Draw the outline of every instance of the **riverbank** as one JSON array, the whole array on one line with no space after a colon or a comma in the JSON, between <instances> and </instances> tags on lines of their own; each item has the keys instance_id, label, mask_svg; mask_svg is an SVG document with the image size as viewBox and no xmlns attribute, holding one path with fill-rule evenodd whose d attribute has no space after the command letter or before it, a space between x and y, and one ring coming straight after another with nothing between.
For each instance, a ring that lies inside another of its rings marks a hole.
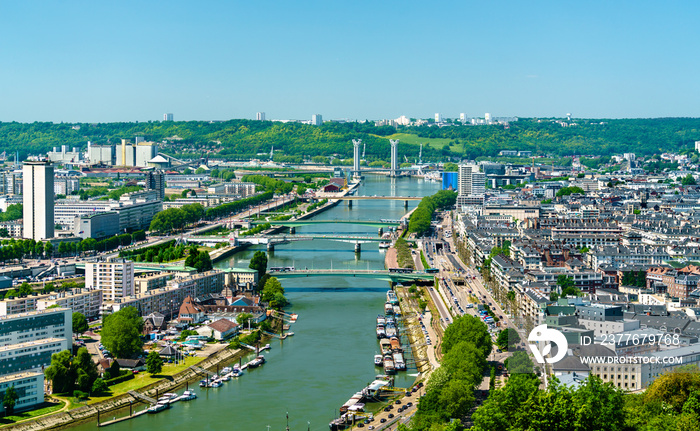
<instances>
[{"instance_id":1,"label":"riverbank","mask_svg":"<svg viewBox=\"0 0 700 431\"><path fill-rule=\"evenodd\" d=\"M0 427L3 430L34 431L60 429L96 420L110 416L117 416L131 407L137 406L143 401L128 392L96 403L51 415L15 424L10 424ZM139 394L152 398L158 398L158 395L174 391L200 380L205 377L191 367L173 376L169 376L135 391ZM227 347L202 360L196 367L207 370L215 370L222 365L236 361L251 353L250 349L238 349L232 350ZM263 337L261 343L269 342L269 337Z\"/></svg>"}]
</instances>

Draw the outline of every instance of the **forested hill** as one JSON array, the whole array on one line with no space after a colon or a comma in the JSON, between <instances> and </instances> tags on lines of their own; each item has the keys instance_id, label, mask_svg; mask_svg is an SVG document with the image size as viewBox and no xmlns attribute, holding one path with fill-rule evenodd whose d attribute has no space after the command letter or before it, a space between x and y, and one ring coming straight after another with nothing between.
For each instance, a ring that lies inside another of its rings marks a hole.
<instances>
[{"instance_id":1,"label":"forested hill","mask_svg":"<svg viewBox=\"0 0 700 431\"><path fill-rule=\"evenodd\" d=\"M49 151L52 147L64 145L85 149L88 140L96 144L119 143L121 138L133 139L137 135L151 141L166 142L161 148L165 152L182 156L208 154L212 157L222 157L231 159L248 158L259 153L268 153L274 145L276 161L298 161L303 156L329 156L352 157L352 139L361 139L366 146L366 154L368 161L389 159L389 138L400 139L400 154L413 162L418 155L419 144L423 144L423 160L435 160L450 156L473 159L480 156L494 156L502 149L531 150L533 154L572 155L606 155L625 152L648 154L692 149L694 140L700 140L700 118L666 118L662 119L575 120L576 124L566 127L552 120L522 119L505 127L501 125L429 127L376 127L371 123L342 123L328 122L319 127L294 123L264 122L248 120L235 120L220 122L191 121L187 122L109 123L92 124L16 123L0 123L0 151L20 152L20 158Z\"/></svg>"}]
</instances>

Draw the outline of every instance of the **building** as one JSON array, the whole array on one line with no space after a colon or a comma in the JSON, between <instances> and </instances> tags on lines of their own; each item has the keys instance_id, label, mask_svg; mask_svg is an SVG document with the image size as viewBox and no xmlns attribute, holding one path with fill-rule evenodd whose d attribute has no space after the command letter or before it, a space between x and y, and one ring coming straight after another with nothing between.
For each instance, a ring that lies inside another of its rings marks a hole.
<instances>
[{"instance_id":1,"label":"building","mask_svg":"<svg viewBox=\"0 0 700 431\"><path fill-rule=\"evenodd\" d=\"M128 143L126 139L122 139L122 143L116 154L116 166L143 167L147 167L149 161L153 159L158 153L158 148L155 143L145 142L139 142L134 144Z\"/></svg>"},{"instance_id":2,"label":"building","mask_svg":"<svg viewBox=\"0 0 700 431\"><path fill-rule=\"evenodd\" d=\"M103 301L115 301L130 296L134 294L134 263L125 259L114 258L108 261L90 262L85 264L85 287L88 289L103 289Z\"/></svg>"},{"instance_id":3,"label":"building","mask_svg":"<svg viewBox=\"0 0 700 431\"><path fill-rule=\"evenodd\" d=\"M485 175L479 171L479 167L475 165L460 165L458 173L458 188L457 205L462 207L475 205L478 206L482 206L484 201L485 187Z\"/></svg>"},{"instance_id":4,"label":"building","mask_svg":"<svg viewBox=\"0 0 700 431\"><path fill-rule=\"evenodd\" d=\"M68 308L75 312L81 313L89 319L96 319L100 317L100 311L103 299L103 289L76 288L70 290L59 292L52 292L41 296L36 302L36 309L40 311L48 309L55 306L62 308Z\"/></svg>"},{"instance_id":5,"label":"building","mask_svg":"<svg viewBox=\"0 0 700 431\"><path fill-rule=\"evenodd\" d=\"M163 116L163 121L174 121L174 117L173 113L165 113Z\"/></svg>"},{"instance_id":6,"label":"building","mask_svg":"<svg viewBox=\"0 0 700 431\"><path fill-rule=\"evenodd\" d=\"M73 231L75 236L85 239L89 238L100 239L113 236L119 233L119 216L118 212L109 211L99 213L87 214L75 217Z\"/></svg>"},{"instance_id":7,"label":"building","mask_svg":"<svg viewBox=\"0 0 700 431\"><path fill-rule=\"evenodd\" d=\"M227 339L237 334L239 329L239 325L227 319L222 318L202 327L195 329L199 335L206 336L214 339L220 341Z\"/></svg>"},{"instance_id":8,"label":"building","mask_svg":"<svg viewBox=\"0 0 700 431\"><path fill-rule=\"evenodd\" d=\"M79 178L74 176L62 175L57 175L54 179L54 192L56 195L60 194L66 196L73 194L73 192L77 192L80 188Z\"/></svg>"},{"instance_id":9,"label":"building","mask_svg":"<svg viewBox=\"0 0 700 431\"><path fill-rule=\"evenodd\" d=\"M142 275L135 277L134 294L137 295L148 291L166 287L169 280L173 279L175 275L173 273L163 272L157 272L157 273Z\"/></svg>"},{"instance_id":10,"label":"building","mask_svg":"<svg viewBox=\"0 0 700 431\"><path fill-rule=\"evenodd\" d=\"M14 387L19 397L15 405L16 409L21 410L44 402L44 382L43 369L51 364L51 355L71 348L72 340L72 313L70 309L64 308L54 308L49 310L31 312L0 317L0 376L0 402L8 387Z\"/></svg>"},{"instance_id":11,"label":"building","mask_svg":"<svg viewBox=\"0 0 700 431\"><path fill-rule=\"evenodd\" d=\"M16 220L12 221L0 222L0 229L6 229L10 237L18 237L18 238L23 236L23 225L21 220Z\"/></svg>"},{"instance_id":12,"label":"building","mask_svg":"<svg viewBox=\"0 0 700 431\"><path fill-rule=\"evenodd\" d=\"M266 120L265 116L265 112L257 112L256 115L256 120L260 121L264 121Z\"/></svg>"},{"instance_id":13,"label":"building","mask_svg":"<svg viewBox=\"0 0 700 431\"><path fill-rule=\"evenodd\" d=\"M312 117L311 124L315 126L319 126L322 125L323 121L322 116L321 114L313 114Z\"/></svg>"},{"instance_id":14,"label":"building","mask_svg":"<svg viewBox=\"0 0 700 431\"><path fill-rule=\"evenodd\" d=\"M17 297L7 297L1 300L0 301L0 316L14 315L34 311L37 309L37 302L42 299L49 296L48 294L41 294L35 293L27 296Z\"/></svg>"},{"instance_id":15,"label":"building","mask_svg":"<svg viewBox=\"0 0 700 431\"><path fill-rule=\"evenodd\" d=\"M82 162L83 155L80 151L78 147L73 147L73 151L69 151L68 145L62 145L60 152L57 147L53 147L53 151L47 153L47 157L50 161L55 162L62 164L67 163L77 163Z\"/></svg>"},{"instance_id":16,"label":"building","mask_svg":"<svg viewBox=\"0 0 700 431\"><path fill-rule=\"evenodd\" d=\"M458 190L459 184L459 176L458 172L442 172L442 190Z\"/></svg>"},{"instance_id":17,"label":"building","mask_svg":"<svg viewBox=\"0 0 700 431\"><path fill-rule=\"evenodd\" d=\"M460 122L464 124L464 123L468 122L468 117L466 113L460 113L459 117L460 121Z\"/></svg>"},{"instance_id":18,"label":"building","mask_svg":"<svg viewBox=\"0 0 700 431\"><path fill-rule=\"evenodd\" d=\"M114 145L94 145L90 142L88 142L87 157L91 164L99 164L114 165L116 156L115 147Z\"/></svg>"},{"instance_id":19,"label":"building","mask_svg":"<svg viewBox=\"0 0 700 431\"><path fill-rule=\"evenodd\" d=\"M167 287L154 289L109 301L105 295L105 303L102 310L115 312L130 306L136 308L142 316L155 312L170 316L176 313L187 296L196 297L208 294L219 293L224 289L225 273L217 269L203 273L195 274L185 277L177 277L169 281Z\"/></svg>"},{"instance_id":20,"label":"building","mask_svg":"<svg viewBox=\"0 0 700 431\"><path fill-rule=\"evenodd\" d=\"M149 171L146 177L146 188L149 190L154 190L158 192L158 199L163 200L165 196L165 189L166 183L165 178L165 174L162 170Z\"/></svg>"},{"instance_id":21,"label":"building","mask_svg":"<svg viewBox=\"0 0 700 431\"><path fill-rule=\"evenodd\" d=\"M23 209L24 237L38 241L54 237L54 168L50 161L43 160L41 161L25 161L23 169Z\"/></svg>"},{"instance_id":22,"label":"building","mask_svg":"<svg viewBox=\"0 0 700 431\"><path fill-rule=\"evenodd\" d=\"M443 121L443 117L441 113L435 113L435 123L442 123Z\"/></svg>"}]
</instances>

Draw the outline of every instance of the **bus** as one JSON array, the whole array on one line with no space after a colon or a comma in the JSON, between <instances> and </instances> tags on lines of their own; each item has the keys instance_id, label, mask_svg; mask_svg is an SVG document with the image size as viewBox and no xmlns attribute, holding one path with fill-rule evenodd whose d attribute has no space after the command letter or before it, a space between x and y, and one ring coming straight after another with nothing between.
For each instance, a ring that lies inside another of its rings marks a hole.
<instances>
[{"instance_id":1,"label":"bus","mask_svg":"<svg viewBox=\"0 0 700 431\"><path fill-rule=\"evenodd\" d=\"M389 272L394 273L412 273L414 269L410 268L389 268Z\"/></svg>"},{"instance_id":2,"label":"bus","mask_svg":"<svg viewBox=\"0 0 700 431\"><path fill-rule=\"evenodd\" d=\"M428 273L438 273L439 271L439 269L437 268L429 268L425 269L425 272Z\"/></svg>"}]
</instances>

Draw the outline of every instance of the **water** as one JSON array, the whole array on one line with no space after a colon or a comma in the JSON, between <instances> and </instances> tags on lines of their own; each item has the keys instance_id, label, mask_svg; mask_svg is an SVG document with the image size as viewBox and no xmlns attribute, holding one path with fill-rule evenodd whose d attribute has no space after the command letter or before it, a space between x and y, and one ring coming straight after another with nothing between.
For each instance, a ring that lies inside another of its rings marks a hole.
<instances>
[{"instance_id":1,"label":"water","mask_svg":"<svg viewBox=\"0 0 700 431\"><path fill-rule=\"evenodd\" d=\"M230 430L253 431L284 430L288 411L290 430L305 431L309 422L311 430L325 431L341 405L383 371L373 366L373 357L379 350L374 330L376 316L382 313L388 282L352 277L311 277L281 280L291 304L289 310L299 314L299 320L290 327L297 334L283 341L272 340L272 351L265 352L268 363L216 389L195 389L199 398L193 401L178 403L171 409L154 415L147 415L110 426L111 431L154 429L183 430ZM277 247L269 257L268 266L293 266L297 268L384 269L384 254L378 250L377 244L362 244L362 253L356 256L351 243L317 240L310 242L295 242ZM351 209L345 201L315 218L324 220L361 220L398 219L407 212L402 201L379 201L354 201ZM368 175L357 195L423 196L435 193L440 184L416 179L391 179L381 176ZM298 227L297 233L348 233L377 235L376 228L343 224ZM250 248L221 263L217 267L246 267L256 249ZM397 386L409 386L415 378L407 375L414 371L397 373ZM79 425L80 430L94 429L95 424ZM417 201L409 201L409 209L417 205Z\"/></svg>"}]
</instances>

